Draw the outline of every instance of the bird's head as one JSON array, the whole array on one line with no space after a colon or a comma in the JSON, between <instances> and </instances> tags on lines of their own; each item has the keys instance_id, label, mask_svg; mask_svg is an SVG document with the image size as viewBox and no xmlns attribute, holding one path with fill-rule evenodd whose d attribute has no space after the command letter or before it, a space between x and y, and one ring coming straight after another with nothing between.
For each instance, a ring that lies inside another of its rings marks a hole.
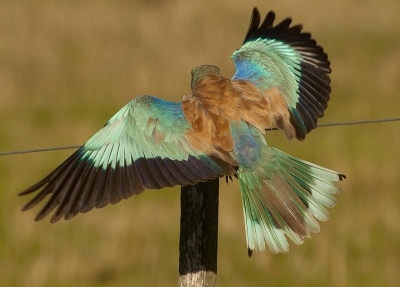
<instances>
[{"instance_id":1,"label":"bird's head","mask_svg":"<svg viewBox=\"0 0 400 287\"><path fill-rule=\"evenodd\" d=\"M191 72L192 77L191 84L191 89L194 90L197 85L200 81L201 79L208 75L212 75L221 76L221 74L219 68L213 65L202 65L194 68Z\"/></svg>"}]
</instances>

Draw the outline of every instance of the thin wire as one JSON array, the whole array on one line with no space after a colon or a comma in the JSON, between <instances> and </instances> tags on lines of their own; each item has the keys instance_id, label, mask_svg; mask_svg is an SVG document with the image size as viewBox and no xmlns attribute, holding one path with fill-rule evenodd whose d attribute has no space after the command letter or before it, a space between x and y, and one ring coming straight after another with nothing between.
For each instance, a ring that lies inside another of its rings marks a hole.
<instances>
[{"instance_id":1,"label":"thin wire","mask_svg":"<svg viewBox=\"0 0 400 287\"><path fill-rule=\"evenodd\" d=\"M365 120L346 122L337 122L331 123L319 124L318 127L342 126L347 125L368 124L373 123L392 122L396 121L400 121L400 117L396 118L379 119L373 120ZM8 155L21 154L40 152L59 150L61 150L72 149L81 147L81 145L73 145L71 146L65 146L49 148L44 148L28 150L13 151L7 152L0 152L0 156ZM271 128L266 131L271 131L278 130L278 128Z\"/></svg>"},{"instance_id":2,"label":"thin wire","mask_svg":"<svg viewBox=\"0 0 400 287\"><path fill-rule=\"evenodd\" d=\"M400 117L396 118L379 119L373 120L365 120L346 122L335 122L331 123L319 124L318 127L340 126L347 125L367 124L372 123L378 123L387 122L400 121ZM279 129L275 127L273 128L267 130L277 130Z\"/></svg>"},{"instance_id":3,"label":"thin wire","mask_svg":"<svg viewBox=\"0 0 400 287\"><path fill-rule=\"evenodd\" d=\"M6 155L21 154L32 153L39 152L52 151L59 150L63 150L77 148L81 147L81 145L74 145L72 146L65 146L49 148L44 148L28 150L24 150L7 152L0 152L0 156Z\"/></svg>"}]
</instances>

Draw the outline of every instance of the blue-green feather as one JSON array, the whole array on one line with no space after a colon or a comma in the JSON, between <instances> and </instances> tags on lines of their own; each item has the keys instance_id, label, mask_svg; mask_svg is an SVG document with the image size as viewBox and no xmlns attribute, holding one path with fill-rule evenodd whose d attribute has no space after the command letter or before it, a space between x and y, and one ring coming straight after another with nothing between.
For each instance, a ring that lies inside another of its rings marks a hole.
<instances>
[{"instance_id":1,"label":"blue-green feather","mask_svg":"<svg viewBox=\"0 0 400 287\"><path fill-rule=\"evenodd\" d=\"M277 87L286 98L291 116L291 122L296 131L296 138L303 140L308 132L317 127L318 118L323 116L331 91L329 74L331 70L328 58L321 47L316 44L309 33L303 33L301 25L290 26L292 21L289 17L274 27L275 15L271 10L260 25L261 19L258 11L255 7L250 25L242 46L232 56L235 62L236 72L232 79L243 79L253 83L262 93L273 87Z\"/></svg>"},{"instance_id":2,"label":"blue-green feather","mask_svg":"<svg viewBox=\"0 0 400 287\"><path fill-rule=\"evenodd\" d=\"M164 101L151 96L143 95L133 100L120 110L107 122L105 126L92 137L76 152L50 174L37 184L25 190L20 194L28 194L40 189L39 193L25 206L24 210L30 209L41 201L46 195L51 194L50 200L39 213L35 220L39 220L49 214L54 208L58 208L50 221L55 222L62 218L69 219L81 212L86 212L95 207L99 208L111 203L115 203L121 200L142 192L146 189L158 189L179 185L183 186L209 180L226 175L226 171L207 155L200 151L193 149L185 139L185 134L192 129L182 110L182 104Z\"/></svg>"},{"instance_id":3,"label":"blue-green feather","mask_svg":"<svg viewBox=\"0 0 400 287\"><path fill-rule=\"evenodd\" d=\"M302 244L304 237L308 237L310 232L319 232L319 225L316 219L323 221L328 220L329 214L324 206L331 207L335 205L336 199L332 196L341 190L333 183L342 179L342 175L335 172L290 156L276 149L269 147L260 131L247 123L240 121L230 123L234 144L233 153L239 164L237 172L242 196L245 221L245 226L249 255L254 251L262 252L266 245L274 253L287 252L289 247L285 235L297 244Z\"/></svg>"}]
</instances>

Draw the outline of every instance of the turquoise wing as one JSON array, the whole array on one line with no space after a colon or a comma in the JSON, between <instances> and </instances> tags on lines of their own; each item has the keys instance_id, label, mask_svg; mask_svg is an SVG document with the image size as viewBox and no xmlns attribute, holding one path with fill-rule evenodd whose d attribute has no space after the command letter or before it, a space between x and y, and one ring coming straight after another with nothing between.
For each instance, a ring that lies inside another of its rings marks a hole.
<instances>
[{"instance_id":1,"label":"turquoise wing","mask_svg":"<svg viewBox=\"0 0 400 287\"><path fill-rule=\"evenodd\" d=\"M69 219L80 213L87 212L95 207L100 208L110 203L114 204L133 195L139 194L146 189L157 189L179 185L183 186L189 185L223 176L227 173L208 156L191 148L185 138L185 133L192 128L183 113L181 103L168 102L147 95L143 95L131 101L109 120L104 127L91 138L62 164L42 180L19 194L24 195L40 190L36 195L22 210L30 210L48 195L52 195L34 220L40 220L50 213L53 209L57 208L50 222L55 222L62 218Z\"/></svg>"},{"instance_id":2,"label":"turquoise wing","mask_svg":"<svg viewBox=\"0 0 400 287\"><path fill-rule=\"evenodd\" d=\"M319 45L311 38L311 34L302 32L302 25L290 26L292 21L289 17L274 27L275 13L270 11L260 26L260 12L254 8L249 28L241 48L234 52L232 56L236 67L236 72L232 80L245 80L256 86L261 94L274 87L278 88L281 95L285 97L290 115L290 122L295 130L297 139L304 140L306 134L316 127L318 119L323 116L331 91L329 75L331 71L327 55Z\"/></svg>"}]
</instances>

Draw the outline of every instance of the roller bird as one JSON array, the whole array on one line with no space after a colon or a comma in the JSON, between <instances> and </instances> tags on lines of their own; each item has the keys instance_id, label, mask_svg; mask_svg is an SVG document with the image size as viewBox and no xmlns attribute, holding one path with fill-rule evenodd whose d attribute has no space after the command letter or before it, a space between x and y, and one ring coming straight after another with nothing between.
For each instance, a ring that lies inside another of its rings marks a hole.
<instances>
[{"instance_id":1,"label":"roller bird","mask_svg":"<svg viewBox=\"0 0 400 287\"><path fill-rule=\"evenodd\" d=\"M36 194L21 210L29 210L42 201L47 201L34 220L41 220L55 209L50 221L54 223L63 218L68 220L80 213L103 207L142 193L146 189L160 189L167 187L192 185L221 177L238 178L242 200L248 254L263 252L267 247L274 253L287 252L289 248L287 237L299 245L312 233L320 230L317 220L324 221L330 216L325 207L333 207L337 201L333 195L341 190L335 183L345 178L343 174L294 157L268 145L263 134L274 126L283 131L287 139L303 141L308 133L317 127L317 122L324 114L331 91L329 75L331 71L327 55L309 33L303 32L301 25L291 25L293 19L287 18L274 26L275 13L271 10L262 21L258 9L254 7L248 31L241 47L232 54L236 69L232 79L223 77L218 67L211 65L202 65L192 69L191 92L183 96L183 102L170 102L148 95L142 95L132 100L120 110L91 138L51 173L37 183L23 191L18 195Z\"/></svg>"}]
</instances>

